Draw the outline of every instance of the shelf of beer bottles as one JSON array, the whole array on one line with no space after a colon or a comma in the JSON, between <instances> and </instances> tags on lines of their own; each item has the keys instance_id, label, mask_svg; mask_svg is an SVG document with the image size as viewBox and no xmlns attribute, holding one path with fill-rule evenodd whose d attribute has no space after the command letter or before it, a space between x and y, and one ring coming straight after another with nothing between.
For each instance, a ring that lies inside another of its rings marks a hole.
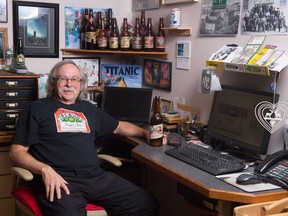
<instances>
[{"instance_id":1,"label":"shelf of beer bottles","mask_svg":"<svg viewBox=\"0 0 288 216\"><path fill-rule=\"evenodd\" d=\"M192 29L190 28L172 27L164 27L163 29L167 31L169 36L191 36L192 34Z\"/></svg>"},{"instance_id":2,"label":"shelf of beer bottles","mask_svg":"<svg viewBox=\"0 0 288 216\"><path fill-rule=\"evenodd\" d=\"M108 54L120 54L135 55L139 55L152 56L163 59L168 59L168 52L156 52L138 51L129 51L131 50L126 51L118 50L114 51L110 50L93 50L75 49L68 49L65 48L61 49L63 55L92 55L99 54L97 55Z\"/></svg>"}]
</instances>

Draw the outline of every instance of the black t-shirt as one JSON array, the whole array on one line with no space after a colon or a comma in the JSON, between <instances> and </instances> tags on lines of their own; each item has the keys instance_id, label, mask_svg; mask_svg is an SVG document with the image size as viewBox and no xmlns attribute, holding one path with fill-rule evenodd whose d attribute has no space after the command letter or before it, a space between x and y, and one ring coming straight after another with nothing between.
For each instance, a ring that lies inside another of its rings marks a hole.
<instances>
[{"instance_id":1,"label":"black t-shirt","mask_svg":"<svg viewBox=\"0 0 288 216\"><path fill-rule=\"evenodd\" d=\"M97 175L99 168L99 161L95 144L95 139L112 134L119 122L89 102L87 101L81 101L71 105L65 105L60 102L50 98L46 98L32 102L21 114L13 141L13 144L20 144L25 146L29 146L29 153L38 160L50 165L59 173L64 176L77 176L81 177Z\"/></svg>"}]
</instances>

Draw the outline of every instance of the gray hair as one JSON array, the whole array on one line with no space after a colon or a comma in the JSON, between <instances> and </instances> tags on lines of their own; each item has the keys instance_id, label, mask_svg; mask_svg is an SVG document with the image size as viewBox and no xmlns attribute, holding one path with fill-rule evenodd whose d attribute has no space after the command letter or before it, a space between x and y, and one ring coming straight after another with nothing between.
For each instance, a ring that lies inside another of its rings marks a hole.
<instances>
[{"instance_id":1,"label":"gray hair","mask_svg":"<svg viewBox=\"0 0 288 216\"><path fill-rule=\"evenodd\" d=\"M78 97L77 98L78 101L86 99L87 95L87 89L86 85L87 81L87 77L79 68L73 61L69 60L63 60L65 61L61 61L54 65L54 67L52 68L48 77L47 83L46 85L47 97L53 98L54 97L58 97L56 85L57 83L58 73L60 68L65 65L70 64L71 64L78 68L82 80L81 83L81 89Z\"/></svg>"}]
</instances>

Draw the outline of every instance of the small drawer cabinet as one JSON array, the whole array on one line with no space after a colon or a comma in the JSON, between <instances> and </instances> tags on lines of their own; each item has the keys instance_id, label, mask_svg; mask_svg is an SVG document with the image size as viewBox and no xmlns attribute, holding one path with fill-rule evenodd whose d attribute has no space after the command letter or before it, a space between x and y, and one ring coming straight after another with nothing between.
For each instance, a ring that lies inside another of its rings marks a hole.
<instances>
[{"instance_id":1,"label":"small drawer cabinet","mask_svg":"<svg viewBox=\"0 0 288 216\"><path fill-rule=\"evenodd\" d=\"M11 196L12 182L10 171L11 165L9 159L9 150L15 129L17 120L24 108L30 103L38 98L38 75L31 73L21 74L11 73L4 71L0 71L0 186L0 214L7 216L15 216L14 200Z\"/></svg>"}]
</instances>

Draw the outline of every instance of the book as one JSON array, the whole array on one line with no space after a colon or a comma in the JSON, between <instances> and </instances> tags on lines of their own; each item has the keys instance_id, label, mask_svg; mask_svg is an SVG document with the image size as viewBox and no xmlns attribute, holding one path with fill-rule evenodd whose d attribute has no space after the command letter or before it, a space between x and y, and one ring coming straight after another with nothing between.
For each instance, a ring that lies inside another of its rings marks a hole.
<instances>
[{"instance_id":1,"label":"book","mask_svg":"<svg viewBox=\"0 0 288 216\"><path fill-rule=\"evenodd\" d=\"M261 49L260 50L260 51L255 54L249 61L248 64L261 66L272 54L273 54L274 50L278 47L274 45L267 45Z\"/></svg>"},{"instance_id":2,"label":"book","mask_svg":"<svg viewBox=\"0 0 288 216\"><path fill-rule=\"evenodd\" d=\"M237 53L236 53L235 57L231 60L231 63L242 64L246 64L259 49L263 43L266 37L267 36L251 36L251 37L244 49Z\"/></svg>"},{"instance_id":3,"label":"book","mask_svg":"<svg viewBox=\"0 0 288 216\"><path fill-rule=\"evenodd\" d=\"M237 45L226 45L222 47L217 51L210 56L209 60L215 61L230 62L234 58L235 54L241 50L242 48Z\"/></svg>"}]
</instances>

